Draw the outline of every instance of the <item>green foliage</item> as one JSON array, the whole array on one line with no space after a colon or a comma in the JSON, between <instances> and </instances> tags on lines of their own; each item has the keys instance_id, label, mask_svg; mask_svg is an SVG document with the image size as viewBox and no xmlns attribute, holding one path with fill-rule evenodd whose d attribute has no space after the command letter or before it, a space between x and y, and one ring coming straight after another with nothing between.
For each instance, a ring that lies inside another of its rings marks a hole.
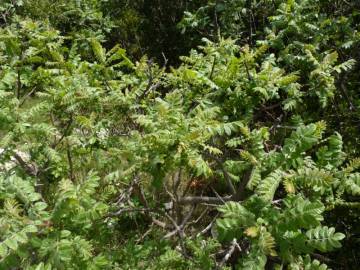
<instances>
[{"instance_id":1,"label":"green foliage","mask_svg":"<svg viewBox=\"0 0 360 270\"><path fill-rule=\"evenodd\" d=\"M345 235L341 233L335 233L335 229L333 228L329 228L325 226L326 227L318 227L313 229L306 232L306 235L308 239L308 245L309 245L314 248L324 252L325 251L331 251L332 249L341 247L341 245L339 241L343 239Z\"/></svg>"},{"instance_id":2,"label":"green foliage","mask_svg":"<svg viewBox=\"0 0 360 270\"><path fill-rule=\"evenodd\" d=\"M325 254L340 248L343 255L356 239L360 189L359 159L355 158L357 152L354 131L344 135L356 121L358 99L355 95L354 73L358 67L351 49L356 48L359 36L353 31L359 16L336 3L332 5L321 1L192 1L157 1L156 5L138 1L39 1L26 0L1 2L0 64L0 269L328 269L326 263L337 265ZM176 35L180 29L165 30L179 21L183 10L187 10L179 26L182 31L193 36L188 45L193 49L179 60L169 59L178 66L159 66L151 57L160 57L165 46L164 62L169 53L175 55L186 50ZM352 115L343 121L327 113L333 108L342 118L348 105ZM349 17L329 12L331 8L341 8ZM346 218L337 220L337 208L345 209ZM140 57L142 49L154 54ZM192 42L201 43L201 47L193 48Z\"/></svg>"},{"instance_id":3,"label":"green foliage","mask_svg":"<svg viewBox=\"0 0 360 270\"><path fill-rule=\"evenodd\" d=\"M317 270L325 270L329 269L326 265L315 259L316 260L311 260L310 256L306 255L308 256L302 257L297 258L295 263L293 263L289 265L289 269L293 269L296 270L300 269Z\"/></svg>"}]
</instances>

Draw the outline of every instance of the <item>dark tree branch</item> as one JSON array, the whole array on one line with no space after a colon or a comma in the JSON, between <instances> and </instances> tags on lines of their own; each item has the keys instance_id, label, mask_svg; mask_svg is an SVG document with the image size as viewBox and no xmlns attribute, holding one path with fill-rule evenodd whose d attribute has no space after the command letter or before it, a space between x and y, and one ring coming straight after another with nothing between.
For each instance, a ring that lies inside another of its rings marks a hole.
<instances>
[{"instance_id":1,"label":"dark tree branch","mask_svg":"<svg viewBox=\"0 0 360 270\"><path fill-rule=\"evenodd\" d=\"M224 178L231 194L235 194L236 192L236 190L233 184L230 176L226 170L225 169L223 165L223 161L216 157L217 156L210 155L206 153L207 156L212 159L219 165L222 172L223 172Z\"/></svg>"},{"instance_id":2,"label":"dark tree branch","mask_svg":"<svg viewBox=\"0 0 360 270\"><path fill-rule=\"evenodd\" d=\"M345 82L345 75L341 75L339 79L339 87L343 96L348 104L350 112L351 111L355 111L355 107L352 102L348 94L347 87L346 89Z\"/></svg>"},{"instance_id":3,"label":"dark tree branch","mask_svg":"<svg viewBox=\"0 0 360 270\"><path fill-rule=\"evenodd\" d=\"M18 163L24 170L28 175L36 177L38 174L38 168L37 170L36 166L31 166L26 162L23 159L18 153L14 152L13 156Z\"/></svg>"},{"instance_id":4,"label":"dark tree branch","mask_svg":"<svg viewBox=\"0 0 360 270\"><path fill-rule=\"evenodd\" d=\"M246 171L240 184L236 193L233 197L232 199L235 201L241 201L245 199L245 195L246 187L250 179L252 168L247 171Z\"/></svg>"},{"instance_id":5,"label":"dark tree branch","mask_svg":"<svg viewBox=\"0 0 360 270\"><path fill-rule=\"evenodd\" d=\"M75 178L74 175L73 163L71 153L71 149L69 144L67 141L67 148L66 150L67 156L69 167L69 177L73 182Z\"/></svg>"},{"instance_id":6,"label":"dark tree branch","mask_svg":"<svg viewBox=\"0 0 360 270\"><path fill-rule=\"evenodd\" d=\"M64 138L69 135L70 128L72 123L73 123L73 117L71 113L70 118L68 122L62 135L58 141L53 143L52 148L54 148L61 143Z\"/></svg>"},{"instance_id":7,"label":"dark tree branch","mask_svg":"<svg viewBox=\"0 0 360 270\"><path fill-rule=\"evenodd\" d=\"M216 56L214 56L214 57L211 70L209 77L210 80L212 80L213 75L216 62Z\"/></svg>"}]
</instances>

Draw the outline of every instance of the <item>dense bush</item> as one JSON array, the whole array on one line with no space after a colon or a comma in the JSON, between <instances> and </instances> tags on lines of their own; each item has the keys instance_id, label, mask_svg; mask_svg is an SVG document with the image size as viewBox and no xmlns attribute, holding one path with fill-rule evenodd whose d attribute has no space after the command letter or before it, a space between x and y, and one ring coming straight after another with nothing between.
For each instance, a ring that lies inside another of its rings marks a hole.
<instances>
[{"instance_id":1,"label":"dense bush","mask_svg":"<svg viewBox=\"0 0 360 270\"><path fill-rule=\"evenodd\" d=\"M0 269L329 269L357 269L359 230L360 165L358 139L357 49L359 44L357 3L318 1L158 1L61 1L7 1L1 2L0 58ZM186 35L177 43L181 31Z\"/></svg>"}]
</instances>

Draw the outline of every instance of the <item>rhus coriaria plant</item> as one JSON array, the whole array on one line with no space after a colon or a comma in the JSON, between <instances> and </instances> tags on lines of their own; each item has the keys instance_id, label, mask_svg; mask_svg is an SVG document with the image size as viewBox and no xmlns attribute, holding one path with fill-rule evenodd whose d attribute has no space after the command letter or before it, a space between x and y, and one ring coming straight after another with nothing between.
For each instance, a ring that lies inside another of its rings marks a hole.
<instances>
[{"instance_id":1,"label":"rhus coriaria plant","mask_svg":"<svg viewBox=\"0 0 360 270\"><path fill-rule=\"evenodd\" d=\"M129 17L116 19L107 11L120 9L113 1L69 1L69 6L60 0L53 4L46 0L40 1L38 15L34 10L34 1L25 0L0 3L0 103L0 269L48 270L53 269L313 269L353 269L349 265L357 251L353 249L358 240L360 177L356 132L358 99L355 89L356 54L348 52L357 45L358 36L354 29L358 20L356 10L347 19L329 11L331 6L318 1L199 1L195 10L187 10L176 31L190 32L198 46L179 58L176 66L169 66L167 55L162 54L164 66L151 56L135 57L123 48L127 41L112 44L113 31L129 21ZM140 2L133 6L125 5L128 11L148 14ZM346 6L336 6L347 12ZM335 108L337 115L328 112Z\"/></svg>"}]
</instances>

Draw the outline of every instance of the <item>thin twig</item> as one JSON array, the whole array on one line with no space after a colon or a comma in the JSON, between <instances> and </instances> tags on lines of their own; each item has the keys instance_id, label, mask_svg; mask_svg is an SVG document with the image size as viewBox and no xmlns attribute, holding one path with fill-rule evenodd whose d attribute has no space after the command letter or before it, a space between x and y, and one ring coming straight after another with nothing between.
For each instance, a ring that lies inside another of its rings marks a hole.
<instances>
[{"instance_id":1,"label":"thin twig","mask_svg":"<svg viewBox=\"0 0 360 270\"><path fill-rule=\"evenodd\" d=\"M216 162L220 167L221 171L223 172L224 178L231 194L235 194L236 192L236 190L233 184L230 176L223 166L223 162L218 158L217 157L212 155L206 154L207 156L216 161Z\"/></svg>"},{"instance_id":2,"label":"thin twig","mask_svg":"<svg viewBox=\"0 0 360 270\"><path fill-rule=\"evenodd\" d=\"M75 178L74 176L73 163L71 154L71 150L69 142L67 140L67 150L66 150L68 162L69 164L69 177L73 182Z\"/></svg>"},{"instance_id":3,"label":"thin twig","mask_svg":"<svg viewBox=\"0 0 360 270\"><path fill-rule=\"evenodd\" d=\"M61 143L63 139L67 136L68 136L71 125L73 121L73 117L71 113L70 118L68 122L62 135L57 142L54 142L53 146L52 144L52 148L54 148Z\"/></svg>"},{"instance_id":4,"label":"thin twig","mask_svg":"<svg viewBox=\"0 0 360 270\"><path fill-rule=\"evenodd\" d=\"M218 266L220 270L230 258L234 252L236 248L238 248L240 252L241 250L241 249L238 243L237 244L237 240L234 238L228 251L225 255L222 260L219 264Z\"/></svg>"},{"instance_id":5,"label":"thin twig","mask_svg":"<svg viewBox=\"0 0 360 270\"><path fill-rule=\"evenodd\" d=\"M169 238L176 234L179 234L180 239L181 238L185 237L184 229L190 218L195 208L195 206L194 205L191 209L187 214L180 225L179 226L176 222L169 214L165 213L166 217L172 222L175 228L176 229L164 236L165 240L167 238Z\"/></svg>"},{"instance_id":6,"label":"thin twig","mask_svg":"<svg viewBox=\"0 0 360 270\"><path fill-rule=\"evenodd\" d=\"M20 100L19 107L20 107L25 103L26 99L34 93L36 89L36 85L29 93L22 97L21 102Z\"/></svg>"},{"instance_id":7,"label":"thin twig","mask_svg":"<svg viewBox=\"0 0 360 270\"><path fill-rule=\"evenodd\" d=\"M213 75L216 62L216 56L214 56L214 57L211 70L209 77L210 80L212 80Z\"/></svg>"},{"instance_id":8,"label":"thin twig","mask_svg":"<svg viewBox=\"0 0 360 270\"><path fill-rule=\"evenodd\" d=\"M201 231L197 234L197 237L199 237L199 236L204 234L208 232L212 227L219 214L217 213L211 222Z\"/></svg>"}]
</instances>

